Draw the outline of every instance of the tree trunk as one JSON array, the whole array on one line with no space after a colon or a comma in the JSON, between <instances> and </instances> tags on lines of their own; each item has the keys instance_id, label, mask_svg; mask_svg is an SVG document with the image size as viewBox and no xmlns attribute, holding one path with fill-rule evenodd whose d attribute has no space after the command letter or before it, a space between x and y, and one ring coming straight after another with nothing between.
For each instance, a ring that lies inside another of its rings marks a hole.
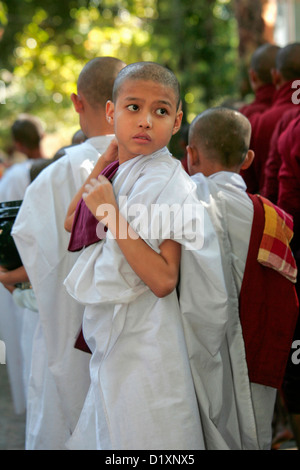
<instances>
[{"instance_id":1,"label":"tree trunk","mask_svg":"<svg viewBox=\"0 0 300 470\"><path fill-rule=\"evenodd\" d=\"M239 53L241 58L245 58L250 54L260 45L264 43L264 21L262 17L262 0L234 0L234 10L238 26L239 36Z\"/></svg>"},{"instance_id":2,"label":"tree trunk","mask_svg":"<svg viewBox=\"0 0 300 470\"><path fill-rule=\"evenodd\" d=\"M239 53L241 65L241 71L240 92L243 98L250 90L248 78L248 69L251 56L257 47L267 42L274 43L274 27L276 19L276 0L233 0L234 13L237 21L239 37Z\"/></svg>"}]
</instances>

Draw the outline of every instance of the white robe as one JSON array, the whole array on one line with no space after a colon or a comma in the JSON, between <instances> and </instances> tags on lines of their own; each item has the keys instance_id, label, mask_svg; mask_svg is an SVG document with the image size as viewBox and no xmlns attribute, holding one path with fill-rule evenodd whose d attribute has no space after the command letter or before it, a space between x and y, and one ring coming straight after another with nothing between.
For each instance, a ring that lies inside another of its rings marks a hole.
<instances>
[{"instance_id":1,"label":"white robe","mask_svg":"<svg viewBox=\"0 0 300 470\"><path fill-rule=\"evenodd\" d=\"M84 335L93 353L90 365L91 385L80 419L73 435L68 444L68 449L117 449L121 450L140 449L191 450L204 449L202 426L193 381L176 290L164 298L157 298L132 270L115 241L108 235L106 239L84 250L65 282L66 288L75 299L86 306L84 316ZM158 253L161 242L167 238L173 238L183 245L183 250L196 249L205 274L208 269L210 273L203 289L199 278L199 291L203 295L204 316L215 310L217 317L226 315L226 294L217 239L216 235L205 210L195 199L195 185L181 167L180 162L172 158L166 148L151 155L137 157L121 165L113 181L114 190L122 213L129 218L140 211L140 217L131 217L132 226ZM174 218L173 233L169 234L165 216L161 221L158 212L151 217L147 216L154 204L164 204L168 207L178 204L179 208ZM193 241L193 221L189 211L182 218L182 209L190 205L196 210L193 217L198 217L199 240ZM207 286L214 296L207 299ZM203 249L201 242L204 232L205 241Z\"/></svg>"},{"instance_id":2,"label":"white robe","mask_svg":"<svg viewBox=\"0 0 300 470\"><path fill-rule=\"evenodd\" d=\"M88 140L82 144L67 149L65 155L45 169L41 173L28 188L20 211L13 228L13 236L34 290L39 312L39 324L33 351L34 359L30 389L26 449L65 449L64 444L71 434L77 422L89 385L89 365L90 355L74 348L75 339L82 323L83 308L66 293L63 282L79 254L67 252L70 234L64 230L64 220L69 204L92 170L99 156L108 146L112 136L100 136ZM45 355L39 352L40 344L44 344ZM43 380L40 374L46 368ZM51 416L51 410L56 409Z\"/></svg>"},{"instance_id":3,"label":"white robe","mask_svg":"<svg viewBox=\"0 0 300 470\"><path fill-rule=\"evenodd\" d=\"M26 409L27 392L31 361L31 352L33 336L37 319L36 314L30 310L16 305L10 293L1 285L0 288L0 339L5 342L7 354L6 360L14 408L16 414L23 414ZM21 163L17 163L5 171L5 173L0 181L0 202L23 200L27 188L30 183L30 170L33 160L27 160Z\"/></svg>"},{"instance_id":4,"label":"white robe","mask_svg":"<svg viewBox=\"0 0 300 470\"><path fill-rule=\"evenodd\" d=\"M218 172L207 179L200 173L191 177L197 185L198 196L207 209L219 238L228 296L229 313L226 331L219 341L210 343L220 347L216 350L211 349L208 343L205 348L195 348L194 377L198 377L198 394L201 398L200 405L208 447L212 449L222 448L239 449L270 449L272 437L272 419L276 394L276 389L249 383L242 331L240 323L238 303L247 256L253 217L253 205L246 193L246 186L240 175L228 172ZM199 300L194 288L194 297L187 291L187 295L181 295L181 305L184 316L188 316ZM191 334L197 331L197 322L191 322L192 327ZM185 265L183 265L182 277L185 275ZM203 344L201 336L198 344Z\"/></svg>"},{"instance_id":5,"label":"white robe","mask_svg":"<svg viewBox=\"0 0 300 470\"><path fill-rule=\"evenodd\" d=\"M26 409L26 401L28 377L28 371L30 364L31 353L29 354L26 346L24 350L25 343L30 347L30 341L25 340L28 324L26 314L32 315L35 313L27 310L16 305L11 294L0 283L0 340L5 343L6 351L6 365L9 378L11 393L15 414L23 414Z\"/></svg>"},{"instance_id":6,"label":"white robe","mask_svg":"<svg viewBox=\"0 0 300 470\"><path fill-rule=\"evenodd\" d=\"M24 195L26 190L30 183L30 170L34 160L30 159L20 163L16 163L6 170L3 176L0 180L0 202L18 200L23 200Z\"/></svg>"}]
</instances>

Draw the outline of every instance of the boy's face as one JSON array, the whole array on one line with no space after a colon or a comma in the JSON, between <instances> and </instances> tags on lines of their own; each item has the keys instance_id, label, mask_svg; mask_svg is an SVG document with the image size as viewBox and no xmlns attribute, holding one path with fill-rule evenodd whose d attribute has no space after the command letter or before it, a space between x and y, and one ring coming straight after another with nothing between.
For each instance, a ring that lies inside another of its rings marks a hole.
<instances>
[{"instance_id":1,"label":"boy's face","mask_svg":"<svg viewBox=\"0 0 300 470\"><path fill-rule=\"evenodd\" d=\"M118 141L119 151L119 159L120 163L133 158L138 155L148 155L167 145L172 137L180 128L182 117L182 111L177 111L177 106L175 94L171 88L155 82L129 79L122 84L117 98L116 103L108 102L107 107L107 116L114 123L115 134Z\"/></svg>"}]
</instances>

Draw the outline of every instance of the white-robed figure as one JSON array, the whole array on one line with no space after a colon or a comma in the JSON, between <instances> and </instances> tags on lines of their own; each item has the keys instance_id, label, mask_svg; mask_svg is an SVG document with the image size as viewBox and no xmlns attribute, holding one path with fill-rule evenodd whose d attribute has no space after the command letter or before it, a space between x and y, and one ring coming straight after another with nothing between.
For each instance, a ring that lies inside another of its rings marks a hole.
<instances>
[{"instance_id":1,"label":"white-robed figure","mask_svg":"<svg viewBox=\"0 0 300 470\"><path fill-rule=\"evenodd\" d=\"M92 352L90 365L91 385L79 421L72 437L67 444L69 449L141 449L198 450L206 447L183 326L176 290L179 273L181 250L197 251L200 282L199 289L204 298L199 308L204 317L214 315L216 325L226 323L227 310L226 306L227 298L217 237L207 214L196 198L196 186L165 147L174 133L180 128L182 113L179 108L179 85L173 74L162 66L151 63L137 63L126 67L120 72L115 84L113 101L107 104L107 118L114 122L120 165L111 185L103 176L90 181L81 191L82 197L90 211L108 227L106 239L84 249L65 282L68 292L85 307L83 326L84 336Z\"/></svg>"},{"instance_id":2,"label":"white-robed figure","mask_svg":"<svg viewBox=\"0 0 300 470\"><path fill-rule=\"evenodd\" d=\"M26 437L26 448L36 450L56 450L65 449L65 442L70 436L77 422L89 385L89 365L90 355L74 348L75 341L82 322L83 308L66 293L63 282L77 258L79 253L68 253L69 235L64 228L64 222L68 207L75 194L95 168L103 169L101 156L111 141L113 129L105 120L105 104L111 95L114 80L118 72L125 64L117 59L109 57L100 57L88 62L81 72L77 83L78 94L73 94L72 99L76 110L79 114L81 128L88 138L84 143L65 149L65 155L45 169L35 180L28 189L13 229L13 236L35 293L39 314L39 323L34 342L33 361L29 391Z\"/></svg>"},{"instance_id":3,"label":"white-robed figure","mask_svg":"<svg viewBox=\"0 0 300 470\"><path fill-rule=\"evenodd\" d=\"M251 130L250 122L238 112L224 108L213 108L197 116L191 124L189 132L188 165L192 180L196 183L198 197L207 209L219 238L228 296L229 313L227 330L223 333L221 340L203 344L195 352L193 363L198 383L202 416L205 416L204 430L211 449L223 446L233 449L257 448L263 450L270 450L272 441L272 423L276 393L276 388L249 381L244 341L239 312L239 300L246 263L253 220L253 204L246 192L245 182L239 174L239 170L250 166L254 157L253 151L249 149ZM194 285L186 285L181 296L181 308L184 316L189 314L201 300ZM200 319L195 319L194 323L188 326L189 334L194 335L198 325L201 329ZM182 265L183 280L191 265ZM234 423L234 419L238 428L233 433L230 423ZM230 365L231 370L221 369L221 359L225 367ZM222 376L225 372L227 377L222 385Z\"/></svg>"},{"instance_id":4,"label":"white-robed figure","mask_svg":"<svg viewBox=\"0 0 300 470\"><path fill-rule=\"evenodd\" d=\"M0 202L19 200L23 199L25 192L31 181L30 172L32 165L37 161L45 159L44 152L42 146L42 141L44 137L44 131L42 123L37 117L26 114L22 114L13 122L11 129L12 138L14 149L26 158L25 161L15 163L6 170L0 181Z\"/></svg>"},{"instance_id":5,"label":"white-robed figure","mask_svg":"<svg viewBox=\"0 0 300 470\"><path fill-rule=\"evenodd\" d=\"M23 414L26 409L27 391L31 362L31 354L32 340L37 322L37 314L31 309L25 308L15 303L10 292L0 285L0 338L6 343L6 358L14 409L17 414ZM6 170L0 181L0 202L17 201L23 200L26 190L30 183L30 168L35 161L44 157L42 146L42 141L44 134L43 125L37 117L26 114L21 114L14 122L11 129L13 145L15 149L27 158L24 162L16 163ZM0 283L4 279L1 276Z\"/></svg>"}]
</instances>

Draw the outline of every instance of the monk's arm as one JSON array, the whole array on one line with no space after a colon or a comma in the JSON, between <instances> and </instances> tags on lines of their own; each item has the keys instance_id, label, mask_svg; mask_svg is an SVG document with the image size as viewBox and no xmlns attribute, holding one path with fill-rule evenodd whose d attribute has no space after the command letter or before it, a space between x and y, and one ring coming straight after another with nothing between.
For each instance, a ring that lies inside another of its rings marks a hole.
<instances>
[{"instance_id":1,"label":"monk's arm","mask_svg":"<svg viewBox=\"0 0 300 470\"><path fill-rule=\"evenodd\" d=\"M181 247L178 243L172 240L165 240L160 246L160 253L155 252L147 243L136 234L123 216L121 215L113 193L113 189L111 184L105 177L101 176L96 180L91 180L83 194L83 198L87 206L96 218L108 227L131 267L135 272L153 292L158 297L163 297L171 293L175 288L178 282Z\"/></svg>"},{"instance_id":2,"label":"monk's arm","mask_svg":"<svg viewBox=\"0 0 300 470\"><path fill-rule=\"evenodd\" d=\"M19 283L29 282L29 279L26 271L24 267L25 266L22 266L18 268L10 271L8 271L2 268L0 268L0 281L3 285L7 286L10 285L12 286Z\"/></svg>"}]
</instances>

